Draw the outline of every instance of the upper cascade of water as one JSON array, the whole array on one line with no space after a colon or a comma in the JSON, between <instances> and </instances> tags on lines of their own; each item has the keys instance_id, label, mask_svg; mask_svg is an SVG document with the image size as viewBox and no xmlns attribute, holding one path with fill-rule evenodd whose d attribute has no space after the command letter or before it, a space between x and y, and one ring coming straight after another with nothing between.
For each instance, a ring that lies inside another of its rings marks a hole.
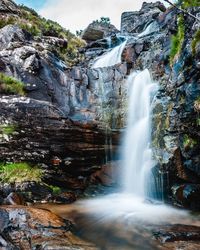
<instances>
[{"instance_id":1,"label":"upper cascade of water","mask_svg":"<svg viewBox=\"0 0 200 250\"><path fill-rule=\"evenodd\" d=\"M151 169L154 165L152 158L152 152L150 147L151 141L151 121L150 117L151 111L151 99L157 88L157 84L152 81L149 71L146 68L144 71L137 73L133 72L127 80L129 97L128 111L127 126L125 134L123 148L122 157L124 161L124 171L123 180L122 180L125 193L131 193L143 197L147 194L148 184L148 179L151 173Z\"/></svg>"},{"instance_id":2,"label":"upper cascade of water","mask_svg":"<svg viewBox=\"0 0 200 250\"><path fill-rule=\"evenodd\" d=\"M146 27L142 32L137 35L137 38L143 37L155 32L159 30L159 27L156 21L152 22L146 26Z\"/></svg>"},{"instance_id":3,"label":"upper cascade of water","mask_svg":"<svg viewBox=\"0 0 200 250\"><path fill-rule=\"evenodd\" d=\"M124 49L127 41L124 41L123 43L117 46L110 51L103 55L98 58L93 65L92 68L99 68L112 66L117 64L121 63L121 56Z\"/></svg>"}]
</instances>

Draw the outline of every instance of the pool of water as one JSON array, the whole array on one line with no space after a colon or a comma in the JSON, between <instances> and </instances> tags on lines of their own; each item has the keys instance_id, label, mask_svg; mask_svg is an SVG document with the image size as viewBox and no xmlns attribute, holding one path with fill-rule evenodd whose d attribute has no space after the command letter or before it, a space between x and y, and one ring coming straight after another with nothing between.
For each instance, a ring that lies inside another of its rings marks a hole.
<instances>
[{"instance_id":1,"label":"pool of water","mask_svg":"<svg viewBox=\"0 0 200 250\"><path fill-rule=\"evenodd\" d=\"M66 219L70 219L74 224L74 231L79 237L92 242L100 249L127 250L132 249L141 250L146 249L150 250L157 249L185 249L198 250L200 245L200 224L199 217L195 215L195 216L186 211L173 208L157 202L156 203L126 194L113 194L102 197L91 199L81 200L75 203L68 205L45 204L41 205L36 205L42 208L48 209Z\"/></svg>"}]
</instances>

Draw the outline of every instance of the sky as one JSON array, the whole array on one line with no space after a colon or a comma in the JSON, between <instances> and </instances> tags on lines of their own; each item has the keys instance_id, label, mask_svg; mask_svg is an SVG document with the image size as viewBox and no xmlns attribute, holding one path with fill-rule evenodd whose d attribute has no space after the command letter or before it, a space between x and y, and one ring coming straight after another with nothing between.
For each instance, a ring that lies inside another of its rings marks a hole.
<instances>
[{"instance_id":1,"label":"sky","mask_svg":"<svg viewBox=\"0 0 200 250\"><path fill-rule=\"evenodd\" d=\"M120 21L122 12L127 11L139 10L141 7L143 1L150 2L156 2L156 0L15 0L15 2L19 4L23 4L34 9L39 12L40 15L52 20L56 21L61 24L64 28L71 30L74 34L78 30L82 30L86 28L88 24L95 20L100 19L102 16L111 18L111 23L115 25L120 30Z\"/></svg>"}]
</instances>

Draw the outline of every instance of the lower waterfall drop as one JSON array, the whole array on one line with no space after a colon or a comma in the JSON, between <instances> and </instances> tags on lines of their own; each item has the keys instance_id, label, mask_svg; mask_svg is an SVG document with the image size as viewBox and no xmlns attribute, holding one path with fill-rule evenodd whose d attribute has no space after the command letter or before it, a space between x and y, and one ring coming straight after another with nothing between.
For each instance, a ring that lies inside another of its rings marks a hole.
<instances>
[{"instance_id":1,"label":"lower waterfall drop","mask_svg":"<svg viewBox=\"0 0 200 250\"><path fill-rule=\"evenodd\" d=\"M127 81L129 97L128 108L127 126L124 138L122 157L124 164L124 173L122 178L123 191L126 193L133 194L141 197L145 197L153 187L148 187L148 180L151 174L151 169L154 165L152 158L152 153L150 145L151 143L151 120L150 116L151 112L151 100L154 94L158 87L156 83L152 81L149 71L146 69L143 71L138 73L134 72L128 77Z\"/></svg>"}]
</instances>

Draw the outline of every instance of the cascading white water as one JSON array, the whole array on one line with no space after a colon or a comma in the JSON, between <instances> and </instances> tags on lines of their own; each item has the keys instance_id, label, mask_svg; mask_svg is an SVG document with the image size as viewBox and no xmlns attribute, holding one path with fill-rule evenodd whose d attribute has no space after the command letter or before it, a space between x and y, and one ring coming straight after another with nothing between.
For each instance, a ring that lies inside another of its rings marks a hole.
<instances>
[{"instance_id":1,"label":"cascading white water","mask_svg":"<svg viewBox=\"0 0 200 250\"><path fill-rule=\"evenodd\" d=\"M115 65L119 63L121 63L121 56L126 44L126 41L123 42L123 43L117 46L110 51L98 58L96 62L93 64L92 68L98 68L107 67Z\"/></svg>"},{"instance_id":2,"label":"cascading white water","mask_svg":"<svg viewBox=\"0 0 200 250\"><path fill-rule=\"evenodd\" d=\"M157 84L151 81L151 77L149 72L146 68L144 71L137 73L132 73L127 80L129 96L128 111L127 126L124 140L122 157L124 161L124 171L123 180L122 180L125 193L131 193L140 196L144 197L146 193L148 178L151 169L153 165L151 147L150 149L151 137L151 121L150 117L151 107L150 109L151 101L151 97L153 93L157 88Z\"/></svg>"},{"instance_id":3,"label":"cascading white water","mask_svg":"<svg viewBox=\"0 0 200 250\"><path fill-rule=\"evenodd\" d=\"M145 31L143 31L137 35L138 38L143 37L147 35L151 35L150 34L155 32L159 30L159 27L156 21L152 22L143 30Z\"/></svg>"}]
</instances>

